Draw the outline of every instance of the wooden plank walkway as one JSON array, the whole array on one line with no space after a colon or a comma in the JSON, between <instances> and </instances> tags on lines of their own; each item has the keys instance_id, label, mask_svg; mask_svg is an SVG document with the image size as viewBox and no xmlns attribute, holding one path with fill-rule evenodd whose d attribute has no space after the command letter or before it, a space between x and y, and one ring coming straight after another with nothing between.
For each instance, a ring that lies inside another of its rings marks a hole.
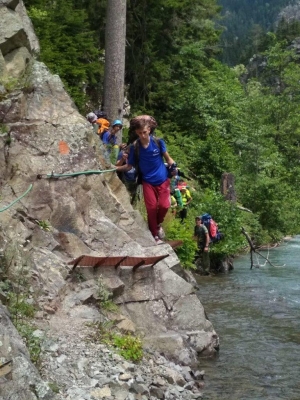
<instances>
[{"instance_id":1,"label":"wooden plank walkway","mask_svg":"<svg viewBox=\"0 0 300 400\"><path fill-rule=\"evenodd\" d=\"M120 266L133 266L133 273L138 267L143 266L149 265L152 267L160 261L164 259L170 255L168 254L165 255L148 257L141 257L119 256L96 257L94 256L83 255L69 262L68 261L68 265L73 265L72 271L74 271L77 266L84 267L91 267L95 268L102 267L114 266L116 270Z\"/></svg>"}]
</instances>

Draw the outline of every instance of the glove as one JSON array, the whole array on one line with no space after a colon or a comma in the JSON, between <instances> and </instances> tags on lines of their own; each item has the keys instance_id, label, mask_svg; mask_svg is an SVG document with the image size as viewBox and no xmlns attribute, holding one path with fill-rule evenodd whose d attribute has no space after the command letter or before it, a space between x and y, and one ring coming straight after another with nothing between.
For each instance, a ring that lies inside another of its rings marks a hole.
<instances>
[{"instance_id":1,"label":"glove","mask_svg":"<svg viewBox=\"0 0 300 400\"><path fill-rule=\"evenodd\" d=\"M168 174L168 178L172 178L173 176L177 174L177 165L178 164L174 163L172 165L167 167Z\"/></svg>"}]
</instances>

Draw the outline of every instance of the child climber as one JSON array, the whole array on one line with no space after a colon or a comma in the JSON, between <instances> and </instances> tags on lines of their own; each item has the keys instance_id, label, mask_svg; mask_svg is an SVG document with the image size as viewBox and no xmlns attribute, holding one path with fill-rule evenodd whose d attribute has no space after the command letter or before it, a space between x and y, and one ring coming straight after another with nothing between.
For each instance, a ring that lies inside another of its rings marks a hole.
<instances>
[{"instance_id":1,"label":"child climber","mask_svg":"<svg viewBox=\"0 0 300 400\"><path fill-rule=\"evenodd\" d=\"M163 139L155 139L150 135L151 129L148 118L138 118L132 126L137 134L138 138L134 144L130 148L127 165L116 167L116 171L128 171L134 166L141 175L145 205L146 206L149 228L157 244L161 244L164 237L164 233L161 225L165 217L170 206L170 181L168 177L168 172L163 160L163 157L170 168L175 163L168 153Z\"/></svg>"},{"instance_id":2,"label":"child climber","mask_svg":"<svg viewBox=\"0 0 300 400\"><path fill-rule=\"evenodd\" d=\"M110 129L105 131L100 137L102 141L105 146L106 150L105 154L106 158L110 158L111 163L115 164L117 160L119 152L119 147L117 144L117 136L116 138L117 133L121 130L123 125L121 121L119 120L114 120Z\"/></svg>"}]
</instances>

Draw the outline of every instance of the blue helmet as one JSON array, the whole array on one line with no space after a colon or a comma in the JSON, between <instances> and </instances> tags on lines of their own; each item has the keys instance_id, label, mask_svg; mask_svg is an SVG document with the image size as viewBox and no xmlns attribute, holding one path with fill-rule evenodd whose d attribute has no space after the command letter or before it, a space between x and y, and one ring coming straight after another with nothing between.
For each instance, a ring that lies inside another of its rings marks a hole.
<instances>
[{"instance_id":1,"label":"blue helmet","mask_svg":"<svg viewBox=\"0 0 300 400\"><path fill-rule=\"evenodd\" d=\"M123 125L121 121L117 119L113 121L112 126L113 127L117 125L120 125L122 128Z\"/></svg>"}]
</instances>

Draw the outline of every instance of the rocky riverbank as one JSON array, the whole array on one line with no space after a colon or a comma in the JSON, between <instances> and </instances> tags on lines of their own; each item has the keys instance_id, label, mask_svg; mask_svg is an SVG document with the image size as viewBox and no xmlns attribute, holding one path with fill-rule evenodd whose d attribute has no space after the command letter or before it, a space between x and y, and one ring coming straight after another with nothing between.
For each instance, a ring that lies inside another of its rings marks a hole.
<instances>
[{"instance_id":1,"label":"rocky riverbank","mask_svg":"<svg viewBox=\"0 0 300 400\"><path fill-rule=\"evenodd\" d=\"M12 324L5 308L0 305L0 387L2 400L101 399L192 399L200 396L198 380L193 379L200 374L190 369L200 353L204 356L215 354L219 345L218 337L191 285L173 271L180 263L170 245L157 246L141 214L132 208L126 188L108 164L91 126L77 110L58 76L52 75L44 64L36 61L39 45L22 0L1 0L0 5L0 101L0 157L1 199L6 206L1 214L0 229L0 280L3 284L0 300L5 304L15 298L14 316L20 321L30 306L34 319L29 323L38 324L35 334L42 340L41 369L37 370L30 361L29 353ZM119 310L119 328L142 336L146 350L145 360L139 365L126 364L121 358L101 344L88 341L86 323L101 323L103 318L99 309L99 289L103 283ZM115 257L123 259L137 257L161 259L155 264L118 265L104 262ZM75 267L74 260L85 256L103 259L98 265ZM74 274L78 281L69 279L72 267ZM52 392L46 382L52 382ZM84 171L97 171L93 175Z\"/></svg>"},{"instance_id":2,"label":"rocky riverbank","mask_svg":"<svg viewBox=\"0 0 300 400\"><path fill-rule=\"evenodd\" d=\"M49 383L55 393L53 400L94 400L98 399L119 400L153 400L160 399L185 400L198 399L202 397L203 379L204 372L185 366L181 366L169 361L157 352L146 351L142 360L138 363L129 362L119 355L114 349L103 344L92 341L90 335L94 327L88 325L79 319L73 319L71 325L66 315L59 312L54 316L52 316L48 322L40 321L40 329L35 331L34 335L40 337L42 344L41 364L40 369L43 380Z\"/></svg>"}]
</instances>

